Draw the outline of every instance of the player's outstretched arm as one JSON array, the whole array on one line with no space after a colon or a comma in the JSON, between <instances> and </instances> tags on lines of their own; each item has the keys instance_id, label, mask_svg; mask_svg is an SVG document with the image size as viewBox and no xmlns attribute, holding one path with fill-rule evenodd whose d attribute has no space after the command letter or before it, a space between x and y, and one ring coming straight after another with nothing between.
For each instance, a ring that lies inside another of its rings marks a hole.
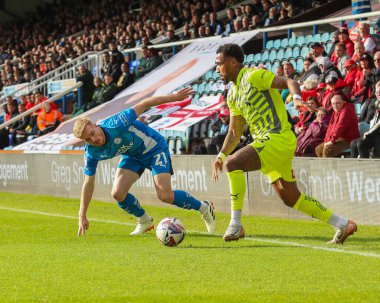
<instances>
[{"instance_id":1,"label":"player's outstretched arm","mask_svg":"<svg viewBox=\"0 0 380 303\"><path fill-rule=\"evenodd\" d=\"M95 184L95 175L91 176L85 175L85 178L84 183L82 189L80 205L79 214L78 213L79 218L78 227L78 236L85 235L86 231L89 227L89 222L86 215L87 214L87 210L91 201L94 190Z\"/></svg>"},{"instance_id":2,"label":"player's outstretched arm","mask_svg":"<svg viewBox=\"0 0 380 303\"><path fill-rule=\"evenodd\" d=\"M139 117L146 110L152 107L166 103L181 101L189 97L192 93L192 89L190 88L185 88L181 90L174 94L161 96L155 96L144 99L132 107L136 113L137 117Z\"/></svg>"}]
</instances>

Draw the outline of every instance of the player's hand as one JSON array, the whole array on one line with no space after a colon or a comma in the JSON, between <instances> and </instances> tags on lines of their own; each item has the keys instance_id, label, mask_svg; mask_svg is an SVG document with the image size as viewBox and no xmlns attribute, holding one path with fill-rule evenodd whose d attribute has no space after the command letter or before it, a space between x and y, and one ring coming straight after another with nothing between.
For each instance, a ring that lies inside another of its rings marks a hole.
<instances>
[{"instance_id":1,"label":"player's hand","mask_svg":"<svg viewBox=\"0 0 380 303\"><path fill-rule=\"evenodd\" d=\"M217 157L213 164L213 171L212 180L214 181L218 181L218 173L223 171L223 163L222 159L218 158Z\"/></svg>"},{"instance_id":2,"label":"player's hand","mask_svg":"<svg viewBox=\"0 0 380 303\"><path fill-rule=\"evenodd\" d=\"M175 94L174 95L176 100L174 101L181 101L189 97L193 92L191 87L186 87L188 88L185 88L179 91Z\"/></svg>"},{"instance_id":3,"label":"player's hand","mask_svg":"<svg viewBox=\"0 0 380 303\"><path fill-rule=\"evenodd\" d=\"M76 235L80 236L83 235L83 237L86 233L86 231L89 227L89 222L86 216L79 216L78 230L78 234Z\"/></svg>"}]
</instances>

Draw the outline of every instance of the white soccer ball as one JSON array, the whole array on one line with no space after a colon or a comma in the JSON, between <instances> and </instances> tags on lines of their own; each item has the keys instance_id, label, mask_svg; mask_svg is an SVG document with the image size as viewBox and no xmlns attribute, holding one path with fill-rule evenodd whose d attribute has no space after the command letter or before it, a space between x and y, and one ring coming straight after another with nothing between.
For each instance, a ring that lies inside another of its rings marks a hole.
<instances>
[{"instance_id":1,"label":"white soccer ball","mask_svg":"<svg viewBox=\"0 0 380 303\"><path fill-rule=\"evenodd\" d=\"M162 220L161 220L156 229L156 236L159 241L166 246L173 247L178 245L184 240L186 233L186 232L185 228L183 224L179 219L175 218L166 218Z\"/></svg>"}]
</instances>

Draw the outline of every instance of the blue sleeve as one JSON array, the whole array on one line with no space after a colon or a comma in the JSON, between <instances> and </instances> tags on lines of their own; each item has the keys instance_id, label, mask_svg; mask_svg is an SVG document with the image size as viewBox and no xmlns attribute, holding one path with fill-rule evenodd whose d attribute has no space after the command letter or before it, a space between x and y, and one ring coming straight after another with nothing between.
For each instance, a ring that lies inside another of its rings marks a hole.
<instances>
[{"instance_id":1,"label":"blue sleeve","mask_svg":"<svg viewBox=\"0 0 380 303\"><path fill-rule=\"evenodd\" d=\"M121 111L118 115L119 120L123 123L124 126L129 125L131 125L133 121L135 121L137 118L136 112L132 108L128 108L128 109Z\"/></svg>"},{"instance_id":2,"label":"blue sleeve","mask_svg":"<svg viewBox=\"0 0 380 303\"><path fill-rule=\"evenodd\" d=\"M92 176L95 175L98 162L99 161L88 156L87 152L84 157L84 174L88 176Z\"/></svg>"}]
</instances>

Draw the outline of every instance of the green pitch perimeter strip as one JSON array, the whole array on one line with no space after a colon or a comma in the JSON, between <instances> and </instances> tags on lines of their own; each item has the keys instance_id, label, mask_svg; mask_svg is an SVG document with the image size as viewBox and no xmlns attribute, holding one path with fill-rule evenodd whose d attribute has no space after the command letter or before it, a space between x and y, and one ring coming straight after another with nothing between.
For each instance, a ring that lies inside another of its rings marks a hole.
<instances>
[{"instance_id":1,"label":"green pitch perimeter strip","mask_svg":"<svg viewBox=\"0 0 380 303\"><path fill-rule=\"evenodd\" d=\"M380 254L373 253L369 252L356 251L340 249L340 248L321 246L309 245L295 242L291 242L269 239L261 237L247 237L243 240L263 243L267 243L297 247L312 249L317 250L328 251L338 253L350 254L364 257L375 258L380 258ZM40 215L45 216L57 217L77 220L78 218L74 216L69 216L61 214L43 212L21 209L4 207L0 207L1 210ZM121 225L135 226L135 224L117 221L92 218L90 218L91 221L105 223ZM187 233L199 234L203 234L207 235L209 233L188 230ZM224 236L221 234L213 234L219 236Z\"/></svg>"}]
</instances>

